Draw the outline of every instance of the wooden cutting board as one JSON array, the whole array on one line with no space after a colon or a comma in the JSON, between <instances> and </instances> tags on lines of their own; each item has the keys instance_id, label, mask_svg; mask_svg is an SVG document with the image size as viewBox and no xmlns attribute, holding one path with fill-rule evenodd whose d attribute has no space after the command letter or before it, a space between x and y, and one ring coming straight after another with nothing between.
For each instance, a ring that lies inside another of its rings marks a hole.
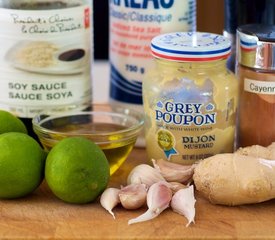
<instances>
[{"instance_id":1,"label":"wooden cutting board","mask_svg":"<svg viewBox=\"0 0 275 240\"><path fill-rule=\"evenodd\" d=\"M136 217L146 211L146 207L133 211L128 211L119 206L114 209L116 219L114 220L97 202L84 205L76 205L64 203L53 195L44 182L33 194L25 198L14 200L0 200L0 239L36 239L40 238L47 239L275 239L275 200L259 204L236 207L229 207L213 205L201 197L196 192L196 223L187 228L185 226L187 221L184 217L175 213L170 209L165 210L160 216L153 220L146 222L128 226L127 222L130 219ZM144 149L134 149L126 162L112 177L110 185L119 187L120 185L125 184L128 173L135 165L146 162L146 154Z\"/></svg>"}]
</instances>

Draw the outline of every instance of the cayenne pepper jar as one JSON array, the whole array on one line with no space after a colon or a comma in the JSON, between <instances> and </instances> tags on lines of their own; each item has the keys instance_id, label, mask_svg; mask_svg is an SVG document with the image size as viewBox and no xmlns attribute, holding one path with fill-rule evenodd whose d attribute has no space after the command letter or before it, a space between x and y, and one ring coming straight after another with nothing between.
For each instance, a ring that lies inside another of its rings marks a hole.
<instances>
[{"instance_id":1,"label":"cayenne pepper jar","mask_svg":"<svg viewBox=\"0 0 275 240\"><path fill-rule=\"evenodd\" d=\"M208 33L194 32L177 32L160 35L154 38L151 43L151 48L155 61L155 65L145 79L143 85L143 100L145 115L145 135L148 158L163 159L182 164L190 164L198 160L220 153L234 152L234 143L236 112L238 101L238 83L233 73L226 68L226 61L230 53L230 41L226 38L220 35Z\"/></svg>"},{"instance_id":2,"label":"cayenne pepper jar","mask_svg":"<svg viewBox=\"0 0 275 240\"><path fill-rule=\"evenodd\" d=\"M240 99L239 106L238 129L238 147L243 147L257 144L259 145L266 146L275 141L275 126L274 122L275 112L275 57L274 53L275 47L275 25L250 24L241 26L237 30L237 62L236 71L240 84Z\"/></svg>"}]
</instances>

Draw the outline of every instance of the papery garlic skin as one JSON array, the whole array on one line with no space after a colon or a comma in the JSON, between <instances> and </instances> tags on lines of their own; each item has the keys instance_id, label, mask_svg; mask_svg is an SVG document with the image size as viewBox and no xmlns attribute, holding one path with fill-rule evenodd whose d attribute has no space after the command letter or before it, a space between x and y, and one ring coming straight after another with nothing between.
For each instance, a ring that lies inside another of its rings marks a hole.
<instances>
[{"instance_id":1,"label":"papery garlic skin","mask_svg":"<svg viewBox=\"0 0 275 240\"><path fill-rule=\"evenodd\" d=\"M128 185L133 184L145 184L149 187L153 184L158 182L161 181L165 181L164 177L155 169L151 166L147 164L140 164L133 168L131 172L129 174L127 179L127 183Z\"/></svg>"},{"instance_id":2,"label":"papery garlic skin","mask_svg":"<svg viewBox=\"0 0 275 240\"><path fill-rule=\"evenodd\" d=\"M144 184L131 184L127 186L122 188L119 192L119 198L120 202L125 209L134 210L132 209L137 209L144 205L146 203L147 193L147 186Z\"/></svg>"},{"instance_id":3,"label":"papery garlic skin","mask_svg":"<svg viewBox=\"0 0 275 240\"><path fill-rule=\"evenodd\" d=\"M114 188L107 188L102 194L100 198L100 202L101 206L107 210L113 217L115 220L115 216L112 210L116 205L120 203L119 196L120 189Z\"/></svg>"},{"instance_id":4,"label":"papery garlic skin","mask_svg":"<svg viewBox=\"0 0 275 240\"><path fill-rule=\"evenodd\" d=\"M174 195L177 191L178 191L182 189L188 188L188 186L181 183L175 182L169 182L170 188L172 191Z\"/></svg>"},{"instance_id":5,"label":"papery garlic skin","mask_svg":"<svg viewBox=\"0 0 275 240\"><path fill-rule=\"evenodd\" d=\"M148 209L145 213L141 215L136 218L129 220L128 223L129 225L132 224L136 223L150 220L156 217L167 208L169 207L170 202L172 198L172 189L171 191L170 186L167 182L163 181L159 181L161 182L154 183L149 189L147 195L147 203Z\"/></svg>"},{"instance_id":6,"label":"papery garlic skin","mask_svg":"<svg viewBox=\"0 0 275 240\"><path fill-rule=\"evenodd\" d=\"M173 210L174 211L186 217L188 221L188 222L186 225L187 228L192 222L195 223L195 203L196 201L194 195L194 186L192 185L187 188L183 189L182 189L176 192L173 196L171 202L171 207Z\"/></svg>"},{"instance_id":7,"label":"papery garlic skin","mask_svg":"<svg viewBox=\"0 0 275 240\"><path fill-rule=\"evenodd\" d=\"M183 165L166 161L167 160L160 159L156 160L152 158L152 161L154 168L158 170L161 175L163 176L166 181L170 182L189 183L192 178L196 164L188 165Z\"/></svg>"}]
</instances>

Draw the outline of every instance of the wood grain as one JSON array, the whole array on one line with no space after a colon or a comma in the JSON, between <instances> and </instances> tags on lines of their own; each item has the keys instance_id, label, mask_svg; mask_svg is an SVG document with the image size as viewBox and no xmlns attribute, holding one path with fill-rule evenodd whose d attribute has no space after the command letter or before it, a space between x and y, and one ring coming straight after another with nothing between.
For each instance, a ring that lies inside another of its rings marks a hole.
<instances>
[{"instance_id":1,"label":"wood grain","mask_svg":"<svg viewBox=\"0 0 275 240\"><path fill-rule=\"evenodd\" d=\"M114 209L116 221L97 202L84 205L75 205L65 203L55 197L44 182L33 194L25 198L14 200L0 200L0 239L115 239L275 239L275 200L259 204L236 207L229 207L214 205L211 204L196 193L196 224L186 228L186 218L175 213L170 209L165 210L158 218L147 222L128 226L127 224L128 220L137 216L145 211L146 207L133 211L128 211L119 206ZM134 149L126 162L112 177L109 185L118 187L122 184L125 184L128 173L135 165L146 162L146 154L144 149Z\"/></svg>"}]
</instances>

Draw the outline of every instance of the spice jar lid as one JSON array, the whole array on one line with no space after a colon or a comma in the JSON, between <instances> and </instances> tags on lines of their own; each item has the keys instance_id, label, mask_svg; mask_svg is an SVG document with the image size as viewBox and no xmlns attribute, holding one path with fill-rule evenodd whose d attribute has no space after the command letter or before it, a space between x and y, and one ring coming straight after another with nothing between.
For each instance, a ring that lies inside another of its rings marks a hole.
<instances>
[{"instance_id":1,"label":"spice jar lid","mask_svg":"<svg viewBox=\"0 0 275 240\"><path fill-rule=\"evenodd\" d=\"M175 33L170 33L159 35L153 38L151 42L151 51L153 56L157 58L173 61L187 62L208 61L223 59L227 58L229 56L231 49L231 42L226 38L224 36L210 33L200 32L173 32Z\"/></svg>"},{"instance_id":2,"label":"spice jar lid","mask_svg":"<svg viewBox=\"0 0 275 240\"><path fill-rule=\"evenodd\" d=\"M250 24L246 24L248 25L239 26L237 30L237 59L239 63L245 66L265 70L275 70L275 25Z\"/></svg>"}]
</instances>

